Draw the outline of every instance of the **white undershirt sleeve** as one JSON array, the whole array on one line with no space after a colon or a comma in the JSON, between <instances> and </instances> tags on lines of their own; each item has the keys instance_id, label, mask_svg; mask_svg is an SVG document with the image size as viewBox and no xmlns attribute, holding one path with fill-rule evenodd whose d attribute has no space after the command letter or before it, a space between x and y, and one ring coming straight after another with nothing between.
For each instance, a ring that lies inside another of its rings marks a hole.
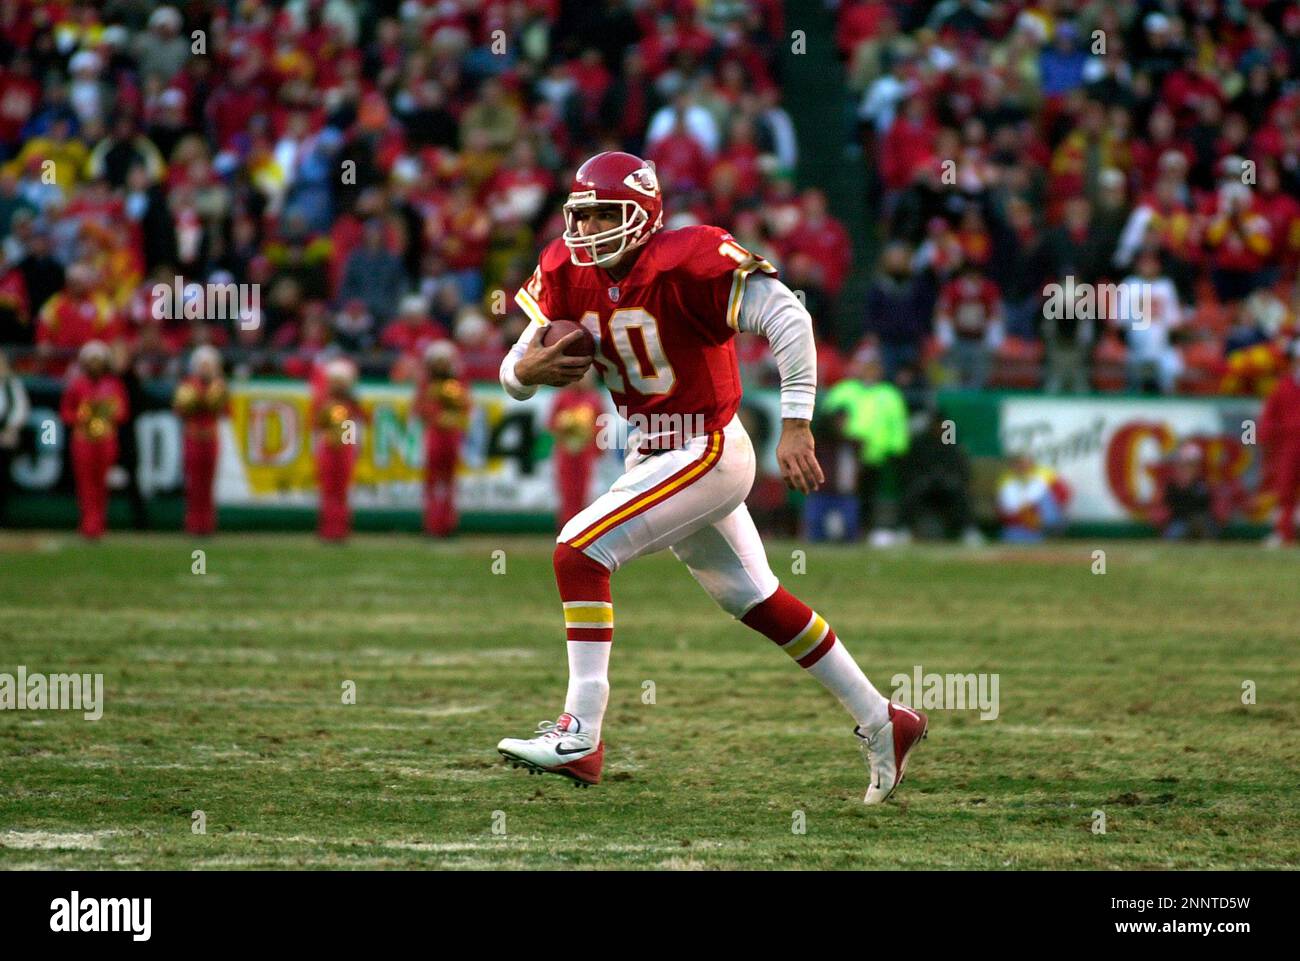
<instances>
[{"instance_id":1,"label":"white undershirt sleeve","mask_svg":"<svg viewBox=\"0 0 1300 961\"><path fill-rule=\"evenodd\" d=\"M530 319L530 323L522 332L503 360L499 370L499 379L502 386L511 397L517 400L527 400L536 393L538 385L525 385L521 383L515 373L516 364L523 356L537 332L550 321L526 288L522 288L516 293L515 300ZM536 276L540 276L540 268Z\"/></svg>"},{"instance_id":2,"label":"white undershirt sleeve","mask_svg":"<svg viewBox=\"0 0 1300 961\"><path fill-rule=\"evenodd\" d=\"M534 320L530 322L502 361L499 371L499 379L502 386L511 397L517 400L525 400L530 398L536 393L538 385L522 385L515 374L515 366L524 354L536 333L543 326Z\"/></svg>"},{"instance_id":3,"label":"white undershirt sleeve","mask_svg":"<svg viewBox=\"0 0 1300 961\"><path fill-rule=\"evenodd\" d=\"M781 385L781 412L784 419L812 420L815 402L817 381L816 350L811 317L806 308L786 285L776 278L767 274L757 272L747 278L739 313L738 330L758 334L767 340L780 373Z\"/></svg>"}]
</instances>

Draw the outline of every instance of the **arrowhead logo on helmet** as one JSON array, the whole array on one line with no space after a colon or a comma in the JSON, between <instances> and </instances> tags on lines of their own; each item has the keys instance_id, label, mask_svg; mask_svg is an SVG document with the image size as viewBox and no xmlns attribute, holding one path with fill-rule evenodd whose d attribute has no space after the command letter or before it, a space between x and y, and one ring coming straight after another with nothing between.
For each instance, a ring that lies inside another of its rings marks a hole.
<instances>
[{"instance_id":1,"label":"arrowhead logo on helmet","mask_svg":"<svg viewBox=\"0 0 1300 961\"><path fill-rule=\"evenodd\" d=\"M659 197L660 189L656 173L651 162L647 161L645 166L634 171L624 178L624 182L627 186L644 194L649 197L654 198Z\"/></svg>"},{"instance_id":2,"label":"arrowhead logo on helmet","mask_svg":"<svg viewBox=\"0 0 1300 961\"><path fill-rule=\"evenodd\" d=\"M663 210L661 189L653 164L631 154L620 152L605 152L590 158L578 170L564 208L565 228L563 240L570 252L572 263L582 266L601 266L644 244L662 226ZM583 234L579 228L578 215L615 208L620 211L619 223L613 227Z\"/></svg>"}]
</instances>

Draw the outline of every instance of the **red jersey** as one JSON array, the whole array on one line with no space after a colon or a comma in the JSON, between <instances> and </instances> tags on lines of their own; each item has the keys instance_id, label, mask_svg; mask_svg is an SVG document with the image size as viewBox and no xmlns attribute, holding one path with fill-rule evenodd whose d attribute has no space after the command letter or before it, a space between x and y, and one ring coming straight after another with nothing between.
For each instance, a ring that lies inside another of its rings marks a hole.
<instances>
[{"instance_id":1,"label":"red jersey","mask_svg":"<svg viewBox=\"0 0 1300 961\"><path fill-rule=\"evenodd\" d=\"M672 429L713 431L723 428L736 413L742 392L734 342L746 278L756 270L775 275L774 266L739 245L728 232L713 226L692 226L654 233L642 249L630 273L616 282L602 267L574 265L562 240L555 240L544 249L537 269L515 298L533 322L544 324L563 318L579 322L594 335L597 345L595 361L621 415L647 419L668 416L681 423Z\"/></svg>"},{"instance_id":2,"label":"red jersey","mask_svg":"<svg viewBox=\"0 0 1300 961\"><path fill-rule=\"evenodd\" d=\"M77 375L69 384L61 400L60 408L61 420L72 427L77 437L95 441L116 438L118 426L125 421L128 413L128 403L124 388L116 376L106 373L93 379L83 374Z\"/></svg>"},{"instance_id":3,"label":"red jersey","mask_svg":"<svg viewBox=\"0 0 1300 961\"><path fill-rule=\"evenodd\" d=\"M964 340L976 340L984 337L990 325L1001 317L1001 303L999 290L993 282L985 278L958 277L945 284L940 293L936 312L941 317L946 317L951 323L956 336Z\"/></svg>"},{"instance_id":4,"label":"red jersey","mask_svg":"<svg viewBox=\"0 0 1300 961\"><path fill-rule=\"evenodd\" d=\"M48 299L40 311L37 342L72 353L91 340L111 341L122 334L119 319L108 298L98 293L80 297L62 290Z\"/></svg>"}]
</instances>

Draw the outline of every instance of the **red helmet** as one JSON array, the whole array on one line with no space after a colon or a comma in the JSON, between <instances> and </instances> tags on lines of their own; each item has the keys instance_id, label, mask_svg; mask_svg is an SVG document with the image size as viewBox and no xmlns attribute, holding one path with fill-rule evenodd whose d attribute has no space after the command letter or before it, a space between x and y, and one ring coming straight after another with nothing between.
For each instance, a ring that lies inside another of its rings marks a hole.
<instances>
[{"instance_id":1,"label":"red helmet","mask_svg":"<svg viewBox=\"0 0 1300 961\"><path fill-rule=\"evenodd\" d=\"M587 160L578 170L564 208L565 228L563 239L571 254L572 263L584 266L601 265L647 242L652 234L662 227L662 195L656 173L651 163L633 155L621 152L604 152ZM622 211L621 224L615 228L584 236L579 233L574 215L579 209L616 204ZM616 243L616 249L597 250ZM587 259L580 259L580 252L585 252Z\"/></svg>"}]
</instances>

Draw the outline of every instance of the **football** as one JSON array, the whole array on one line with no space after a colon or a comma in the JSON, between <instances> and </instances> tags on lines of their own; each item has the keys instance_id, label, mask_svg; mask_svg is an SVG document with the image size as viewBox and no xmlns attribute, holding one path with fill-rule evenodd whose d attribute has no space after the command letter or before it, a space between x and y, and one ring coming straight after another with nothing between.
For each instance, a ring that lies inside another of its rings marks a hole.
<instances>
[{"instance_id":1,"label":"football","mask_svg":"<svg viewBox=\"0 0 1300 961\"><path fill-rule=\"evenodd\" d=\"M580 325L574 322L562 319L553 321L545 328L542 338L542 346L552 346L575 330L581 332L582 336L567 346L564 352L567 356L580 357L592 357L595 352L595 341L590 332Z\"/></svg>"}]
</instances>

